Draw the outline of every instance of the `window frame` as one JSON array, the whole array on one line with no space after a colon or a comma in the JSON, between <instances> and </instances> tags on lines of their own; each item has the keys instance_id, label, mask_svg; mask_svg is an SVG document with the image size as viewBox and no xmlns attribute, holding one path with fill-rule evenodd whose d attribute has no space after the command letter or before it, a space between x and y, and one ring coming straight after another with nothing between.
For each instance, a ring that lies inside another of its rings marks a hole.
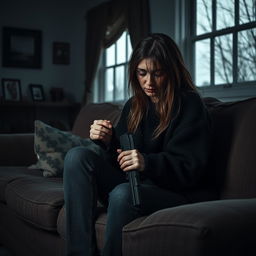
<instances>
[{"instance_id":1,"label":"window frame","mask_svg":"<svg viewBox=\"0 0 256 256\"><path fill-rule=\"evenodd\" d=\"M201 92L202 96L209 97L207 96L216 97L225 101L241 99L256 96L256 80L250 81L244 81L242 82L238 81L238 57L237 59L238 32L250 29L256 28L256 21L248 23L243 24L239 24L239 0L235 0L235 17L234 26L226 28L220 30L216 30L216 16L217 2L216 0L212 0L212 31L204 34L196 35L197 7L196 9L197 0L193 0L186 3L186 9L188 13L187 18L183 22L188 25L189 30L187 34L188 35L186 47L187 47L185 58L189 62L189 67L193 80L195 81L195 71L196 66L195 57L195 49L196 41L206 39L210 39L210 86L197 86L198 90ZM214 44L214 38L219 36L231 34L233 39L232 65L233 71L233 82L230 84L215 84L215 67L214 63L215 59Z\"/></svg>"},{"instance_id":2,"label":"window frame","mask_svg":"<svg viewBox=\"0 0 256 256\"><path fill-rule=\"evenodd\" d=\"M115 48L115 64L107 66L106 67L107 52L107 48L103 49L100 60L94 83L93 96L93 101L96 102L102 102L121 103L125 102L128 98L128 65L130 56L128 56L129 52L128 51L128 46L129 34L127 30L125 30L122 34L117 40L117 41L110 46L110 48L113 44ZM122 100L116 100L116 68L120 67L123 66L124 68L124 99ZM105 91L106 87L105 78L106 70L113 68L113 86L114 84L113 93L113 100L109 101L106 100L106 96ZM117 64L117 42L121 37L125 32L125 57L126 61Z\"/></svg>"}]
</instances>

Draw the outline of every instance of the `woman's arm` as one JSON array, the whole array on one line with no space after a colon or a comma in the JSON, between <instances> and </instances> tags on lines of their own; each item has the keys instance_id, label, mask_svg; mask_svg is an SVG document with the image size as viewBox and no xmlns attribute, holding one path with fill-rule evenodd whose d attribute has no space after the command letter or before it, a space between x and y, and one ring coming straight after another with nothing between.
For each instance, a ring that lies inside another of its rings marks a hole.
<instances>
[{"instance_id":1,"label":"woman's arm","mask_svg":"<svg viewBox=\"0 0 256 256\"><path fill-rule=\"evenodd\" d=\"M209 154L210 144L210 125L208 113L202 101L198 95L194 93L188 93L188 95L182 97L180 114L174 122L170 124L166 132L164 143L164 151L159 153L143 154L145 165L145 174L160 186L177 190L193 187L197 185L205 170Z\"/></svg>"}]
</instances>

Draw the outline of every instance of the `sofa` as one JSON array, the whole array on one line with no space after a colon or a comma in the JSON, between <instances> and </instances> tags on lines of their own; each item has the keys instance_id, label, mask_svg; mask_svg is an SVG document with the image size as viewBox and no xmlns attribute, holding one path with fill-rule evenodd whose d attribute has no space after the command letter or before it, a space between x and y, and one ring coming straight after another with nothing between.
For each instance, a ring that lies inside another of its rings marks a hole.
<instances>
[{"instance_id":1,"label":"sofa","mask_svg":"<svg viewBox=\"0 0 256 256\"><path fill-rule=\"evenodd\" d=\"M211 154L208 165L209 177L218 191L218 196L210 201L199 202L161 210L149 215L134 220L123 228L123 256L145 255L164 256L170 255L174 256L243 255L256 255L256 150L256 98L233 102L222 102L212 98L204 98L204 102L209 110L212 122L212 141ZM41 170L28 168L37 160L34 150L34 134L0 134L0 244L9 249L13 255L22 256L53 256L64 255L65 247L65 218L62 177L44 177ZM76 119L71 132L84 138L89 136L90 125L94 119L109 119L116 125L120 114L121 106L107 103L89 104L82 107ZM100 205L95 225L97 244L100 251L103 247L104 233L107 213Z\"/></svg>"}]
</instances>

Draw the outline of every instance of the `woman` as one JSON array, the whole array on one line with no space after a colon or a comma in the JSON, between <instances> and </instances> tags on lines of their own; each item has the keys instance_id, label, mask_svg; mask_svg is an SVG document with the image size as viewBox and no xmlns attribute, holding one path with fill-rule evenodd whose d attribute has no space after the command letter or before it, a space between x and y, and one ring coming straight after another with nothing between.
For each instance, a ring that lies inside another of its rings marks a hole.
<instances>
[{"instance_id":1,"label":"woman","mask_svg":"<svg viewBox=\"0 0 256 256\"><path fill-rule=\"evenodd\" d=\"M67 255L93 255L95 248L94 227L96 202L99 198L107 208L107 222L105 236L105 243L102 255L107 256L122 255L122 227L138 217L150 214L158 210L183 204L209 199L208 193L204 183L205 171L209 150L209 138L210 130L208 114L194 86L189 73L185 67L180 51L172 39L163 34L153 34L140 42L134 50L129 63L129 84L134 96L125 104L119 121L115 129L109 120L95 120L91 126L90 138L94 143L88 147L77 147L69 151L65 159L64 182L67 225ZM130 189L125 173L134 169L139 169L141 184L140 188L141 206L137 207L133 206ZM120 149L119 137L126 132L133 133L136 149L124 151Z\"/></svg>"}]
</instances>

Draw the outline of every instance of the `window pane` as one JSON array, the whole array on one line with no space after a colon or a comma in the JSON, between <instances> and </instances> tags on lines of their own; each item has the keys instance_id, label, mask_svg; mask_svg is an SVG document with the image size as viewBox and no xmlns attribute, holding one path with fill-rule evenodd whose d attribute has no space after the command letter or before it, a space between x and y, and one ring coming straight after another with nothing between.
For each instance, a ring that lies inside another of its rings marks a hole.
<instances>
[{"instance_id":1,"label":"window pane","mask_svg":"<svg viewBox=\"0 0 256 256\"><path fill-rule=\"evenodd\" d=\"M216 15L217 25L217 30L218 30L229 27L234 26L234 0L222 1L224 0L217 0L217 11Z\"/></svg>"},{"instance_id":2,"label":"window pane","mask_svg":"<svg viewBox=\"0 0 256 256\"><path fill-rule=\"evenodd\" d=\"M222 36L218 37L215 38L215 84L228 84L232 83L233 79L232 54L233 56L232 47L232 34Z\"/></svg>"},{"instance_id":3,"label":"window pane","mask_svg":"<svg viewBox=\"0 0 256 256\"><path fill-rule=\"evenodd\" d=\"M116 72L115 75L116 77L115 81L116 85L115 96L115 100L124 100L124 66L120 66L116 68Z\"/></svg>"},{"instance_id":4,"label":"window pane","mask_svg":"<svg viewBox=\"0 0 256 256\"><path fill-rule=\"evenodd\" d=\"M212 28L212 0L197 0L197 33L196 33L197 35L209 32L211 32Z\"/></svg>"},{"instance_id":5,"label":"window pane","mask_svg":"<svg viewBox=\"0 0 256 256\"><path fill-rule=\"evenodd\" d=\"M240 19L239 19L241 24L255 21L256 19L256 0L240 0L239 3Z\"/></svg>"},{"instance_id":6,"label":"window pane","mask_svg":"<svg viewBox=\"0 0 256 256\"><path fill-rule=\"evenodd\" d=\"M239 82L256 80L256 29L250 29L248 30L242 31L238 33L238 80Z\"/></svg>"},{"instance_id":7,"label":"window pane","mask_svg":"<svg viewBox=\"0 0 256 256\"><path fill-rule=\"evenodd\" d=\"M127 51L128 49L127 54L127 60L129 60L131 56L132 50L132 48L129 34L127 35L127 39L128 43L127 41L128 47L128 48Z\"/></svg>"},{"instance_id":8,"label":"window pane","mask_svg":"<svg viewBox=\"0 0 256 256\"><path fill-rule=\"evenodd\" d=\"M106 66L110 66L115 64L115 44L112 45L108 48L106 50Z\"/></svg>"},{"instance_id":9,"label":"window pane","mask_svg":"<svg viewBox=\"0 0 256 256\"><path fill-rule=\"evenodd\" d=\"M119 39L118 38L117 45L117 64L124 63L126 58L125 53L126 55L126 40L125 36L126 32L125 31Z\"/></svg>"},{"instance_id":10,"label":"window pane","mask_svg":"<svg viewBox=\"0 0 256 256\"><path fill-rule=\"evenodd\" d=\"M113 68L110 68L106 70L105 77L106 75L105 82L105 101L113 101L114 82L113 79Z\"/></svg>"},{"instance_id":11,"label":"window pane","mask_svg":"<svg viewBox=\"0 0 256 256\"><path fill-rule=\"evenodd\" d=\"M196 42L196 47L195 51L196 55L196 82L195 82L197 86L206 86L210 85L210 39L205 39L207 40L201 40Z\"/></svg>"}]
</instances>

